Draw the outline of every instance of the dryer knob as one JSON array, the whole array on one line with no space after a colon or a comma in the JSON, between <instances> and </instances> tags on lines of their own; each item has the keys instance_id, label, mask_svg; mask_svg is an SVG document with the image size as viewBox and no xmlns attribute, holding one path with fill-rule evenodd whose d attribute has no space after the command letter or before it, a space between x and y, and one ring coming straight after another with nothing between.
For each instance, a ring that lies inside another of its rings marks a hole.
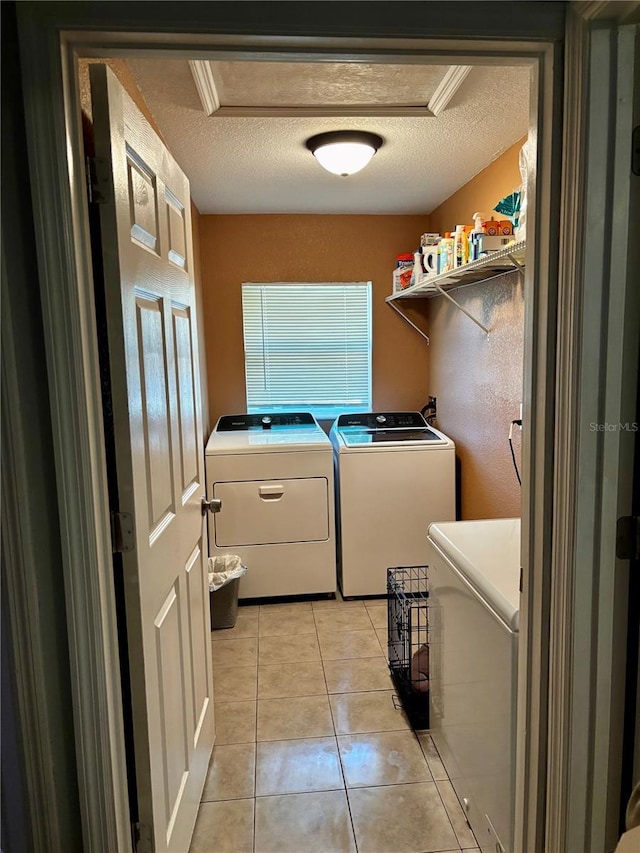
<instances>
[{"instance_id":1,"label":"dryer knob","mask_svg":"<svg viewBox=\"0 0 640 853\"><path fill-rule=\"evenodd\" d=\"M376 418L377 423L382 424L386 423L387 418L383 415L377 415Z\"/></svg>"},{"instance_id":2,"label":"dryer knob","mask_svg":"<svg viewBox=\"0 0 640 853\"><path fill-rule=\"evenodd\" d=\"M263 416L261 420L263 430L264 429L270 429L272 425L272 418L269 416Z\"/></svg>"}]
</instances>

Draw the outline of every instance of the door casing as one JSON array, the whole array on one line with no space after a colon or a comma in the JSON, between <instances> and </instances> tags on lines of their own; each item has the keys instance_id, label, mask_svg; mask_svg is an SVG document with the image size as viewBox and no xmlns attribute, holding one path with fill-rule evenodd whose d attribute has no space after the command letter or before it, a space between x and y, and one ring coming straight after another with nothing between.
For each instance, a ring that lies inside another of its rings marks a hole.
<instances>
[{"instance_id":1,"label":"door casing","mask_svg":"<svg viewBox=\"0 0 640 853\"><path fill-rule=\"evenodd\" d=\"M544 850L549 637L563 639L559 627L550 621L552 571L565 578L573 572L575 542L553 540L553 506L569 511L574 495L553 473L576 452L567 439L572 421L553 406L559 367L573 364L578 353L570 346L556 356L556 342L567 319L558 315L557 306L583 297L576 278L581 200L566 181L560 190L560 56L556 32L528 43L522 24L513 38L497 41L464 38L475 27L473 14L438 38L418 38L419 26L388 28L397 35L378 39L365 29L357 39L321 35L332 27L312 27L289 36L255 35L261 25L248 26L252 35L215 35L215 31L247 32L246 22L234 29L206 21L206 4L193 4L194 17L181 16L183 21L151 22L139 4L90 4L68 4L63 15L25 3L21 13L21 45L34 205L40 212L37 229L59 500L61 506L67 619L74 642L70 651L84 836L87 849L130 849L114 605L110 574L111 554L97 351L78 105L75 82L75 59L80 56L152 55L162 50L197 59L216 49L220 58L240 58L261 51L278 56L295 50L301 58L331 55L355 59L411 57L413 62L435 54L443 61L525 62L535 66L539 163L535 187L527 294L531 294L525 312L525 428L523 444L523 562L525 577L521 638L516 839L520 850ZM581 113L565 111L564 151L582 137ZM583 38L593 11L578 4L568 14L578 40ZM566 65L567 86L578 81L583 66L570 58ZM489 36L482 6L477 7L475 34ZM556 248L559 235L563 250L559 268ZM580 166L584 155L578 143L574 151ZM171 17L159 4L153 15Z\"/></svg>"},{"instance_id":2,"label":"door casing","mask_svg":"<svg viewBox=\"0 0 640 853\"><path fill-rule=\"evenodd\" d=\"M350 39L316 39L302 49L278 37L257 41L248 37L212 36L200 39L199 50L215 51L218 59L275 57L288 46L288 57L306 58L320 50L329 51L334 59L420 62L435 57L445 64L526 64L532 68L530 132L537 140L537 171L531 177L528 195L528 260L525 283L525 317L524 390L525 428L523 440L524 479L523 484L523 564L528 578L543 578L543 566L550 552L550 509L548 483L553 422L553 399L533 389L537 378L553 376L555 322L552 287L558 263L553 249L558 219L558 139L554 151L553 129L558 107L558 78L552 72L558 60L556 45L525 42L466 42L462 40L411 40L368 39L365 46ZM546 683L547 649L548 594L544 584L524 586L529 599L521 612L520 720L518 743L518 765L524 769L518 774L517 823L527 838L540 837L544 825L540 817L545 788L544 739L537 734L546 729L546 695L542 687ZM62 36L66 124L71 166L67 191L71 191L76 272L79 287L86 294L91 292L90 255L85 240L85 200L83 188L72 177L83 169L79 145L79 110L76 60L85 56L142 55L171 47L174 56L195 56L177 35L133 51L123 46L123 37L111 33L89 34L65 32ZM101 430L94 420L99 411L98 407L87 413L87 429L92 430L97 448ZM102 815L95 814L94 822L102 834L106 831ZM119 750L117 766L111 768L114 783L121 772ZM120 722L115 714L110 720L114 738ZM95 469L95 487L102 481L101 465ZM103 601L105 618L110 617L112 602ZM90 662L78 660L77 665L88 672ZM90 331L94 321L85 314L84 323ZM531 651L540 670L532 672ZM110 570L101 554L101 572ZM89 330L84 345L92 346L92 334ZM88 367L96 356L85 352ZM91 302L83 299L85 311L91 311ZM69 584L72 596L77 584L76 578ZM96 504L99 498L94 487L92 497ZM111 637L112 649L116 654L115 636ZM112 706L116 712L118 701L114 695ZM98 603L98 590L92 591ZM542 211L556 211L543 216Z\"/></svg>"}]
</instances>

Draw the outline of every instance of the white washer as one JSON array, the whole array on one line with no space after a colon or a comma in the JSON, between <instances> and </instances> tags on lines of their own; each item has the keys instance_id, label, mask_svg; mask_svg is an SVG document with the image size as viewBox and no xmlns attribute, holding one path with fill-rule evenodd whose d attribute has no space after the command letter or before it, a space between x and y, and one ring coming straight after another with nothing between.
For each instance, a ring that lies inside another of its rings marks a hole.
<instances>
[{"instance_id":1,"label":"white washer","mask_svg":"<svg viewBox=\"0 0 640 853\"><path fill-rule=\"evenodd\" d=\"M333 424L330 434L334 449L337 488L336 503L339 550L338 554L340 586L344 597L386 595L386 571L387 567L423 565L427 562L427 528L432 521L447 521L455 519L455 446L451 440L428 424L419 412L343 414Z\"/></svg>"},{"instance_id":2,"label":"white washer","mask_svg":"<svg viewBox=\"0 0 640 853\"><path fill-rule=\"evenodd\" d=\"M516 728L516 714L520 563L520 519L498 519L434 524L429 529L429 563L428 574L430 638L430 731L482 851L513 853Z\"/></svg>"},{"instance_id":3,"label":"white washer","mask_svg":"<svg viewBox=\"0 0 640 853\"><path fill-rule=\"evenodd\" d=\"M245 414L220 417L206 447L207 495L222 500L221 512L209 516L209 556L232 553L240 556L248 571L241 581L239 591L240 598L267 597L336 592L333 458L331 442L310 413L283 414Z\"/></svg>"}]
</instances>

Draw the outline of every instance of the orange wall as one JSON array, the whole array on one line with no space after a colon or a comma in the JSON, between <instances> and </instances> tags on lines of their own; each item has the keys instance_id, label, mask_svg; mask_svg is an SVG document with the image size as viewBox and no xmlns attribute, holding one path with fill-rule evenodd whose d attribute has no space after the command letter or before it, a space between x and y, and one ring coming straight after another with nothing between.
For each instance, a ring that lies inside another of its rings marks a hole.
<instances>
[{"instance_id":1,"label":"orange wall","mask_svg":"<svg viewBox=\"0 0 640 853\"><path fill-rule=\"evenodd\" d=\"M384 301L392 289L391 277L397 253L414 250L428 225L428 218L424 216L286 215L202 215L200 231L209 390L210 419L213 425L221 414L246 411L241 293L241 283L247 281L338 281L371 280L373 284L373 408L378 409L420 409L427 399L428 348L422 338Z\"/></svg>"},{"instance_id":2,"label":"orange wall","mask_svg":"<svg viewBox=\"0 0 640 853\"><path fill-rule=\"evenodd\" d=\"M431 230L443 234L447 231L454 231L457 224L473 224L473 212L481 212L491 216L494 205L501 199L520 187L521 181L518 161L520 149L526 141L526 136L508 149L492 163L432 212L429 217ZM499 214L494 213L495 218L501 218Z\"/></svg>"},{"instance_id":3,"label":"orange wall","mask_svg":"<svg viewBox=\"0 0 640 853\"><path fill-rule=\"evenodd\" d=\"M520 490L513 467L508 441L510 422L519 417L523 381L524 303L522 284L517 273L513 273L490 282L459 289L450 294L491 330L488 336L443 296L429 300L427 310L430 351L429 393L437 397L439 427L455 441L460 478L459 489L460 518L467 519L520 516ZM490 214L493 207L502 197L519 188L521 181L517 158L526 138L517 143L430 214L431 229L443 233L459 223L471 223L474 211ZM514 429L514 447L519 465L521 431Z\"/></svg>"},{"instance_id":4,"label":"orange wall","mask_svg":"<svg viewBox=\"0 0 640 853\"><path fill-rule=\"evenodd\" d=\"M491 331L488 336L443 296L429 301L430 365L429 392L437 397L438 426L455 441L460 474L459 499L462 519L515 517L520 515L520 492L512 462L508 441L510 422L519 417L523 383L524 314L523 287L516 272L490 282L470 286L450 293ZM521 432L514 429L514 448L519 466Z\"/></svg>"}]
</instances>

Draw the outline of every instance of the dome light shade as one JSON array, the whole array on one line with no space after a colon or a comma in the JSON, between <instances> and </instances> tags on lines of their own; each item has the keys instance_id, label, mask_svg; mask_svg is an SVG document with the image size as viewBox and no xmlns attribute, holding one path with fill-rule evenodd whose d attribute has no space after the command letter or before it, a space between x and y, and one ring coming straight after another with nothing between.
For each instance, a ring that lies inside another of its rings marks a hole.
<instances>
[{"instance_id":1,"label":"dome light shade","mask_svg":"<svg viewBox=\"0 0 640 853\"><path fill-rule=\"evenodd\" d=\"M314 155L318 161L327 171L344 177L356 173L365 167L383 143L383 139L379 135L364 131L331 131L316 135L307 140L306 146Z\"/></svg>"}]
</instances>

